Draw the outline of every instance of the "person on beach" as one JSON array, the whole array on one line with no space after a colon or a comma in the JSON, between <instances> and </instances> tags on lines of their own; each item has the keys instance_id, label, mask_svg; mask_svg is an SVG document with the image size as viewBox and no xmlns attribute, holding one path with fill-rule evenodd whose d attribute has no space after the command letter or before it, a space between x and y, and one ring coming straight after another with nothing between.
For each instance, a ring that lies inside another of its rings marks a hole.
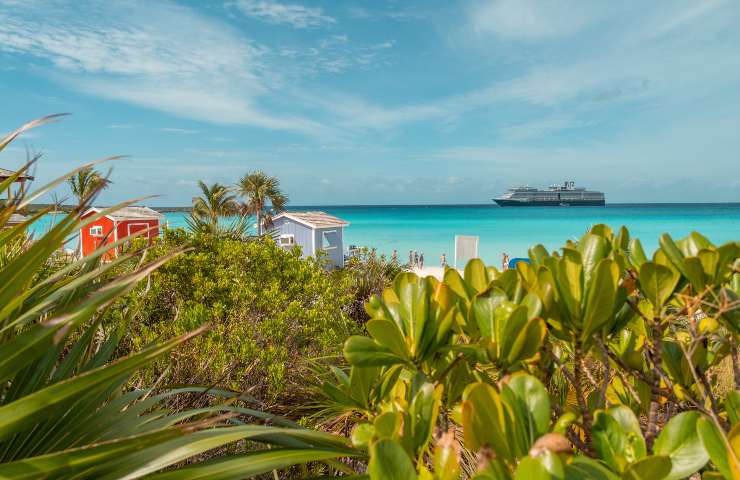
<instances>
[{"instance_id":1,"label":"person on beach","mask_svg":"<svg viewBox=\"0 0 740 480\"><path fill-rule=\"evenodd\" d=\"M392 261L393 263L397 263L398 261L398 253L396 249L394 249L392 255Z\"/></svg>"},{"instance_id":2,"label":"person on beach","mask_svg":"<svg viewBox=\"0 0 740 480\"><path fill-rule=\"evenodd\" d=\"M424 256L422 251L419 256L419 269L423 269L424 261Z\"/></svg>"},{"instance_id":3,"label":"person on beach","mask_svg":"<svg viewBox=\"0 0 740 480\"><path fill-rule=\"evenodd\" d=\"M413 266L414 268L418 268L419 261L419 257L418 252L414 251L413 256Z\"/></svg>"},{"instance_id":4,"label":"person on beach","mask_svg":"<svg viewBox=\"0 0 740 480\"><path fill-rule=\"evenodd\" d=\"M502 256L502 270L507 270L509 267L509 256L505 251Z\"/></svg>"},{"instance_id":5,"label":"person on beach","mask_svg":"<svg viewBox=\"0 0 740 480\"><path fill-rule=\"evenodd\" d=\"M445 267L447 263L446 258L446 254L444 253L443 252L440 258L440 262L443 268L444 267Z\"/></svg>"},{"instance_id":6,"label":"person on beach","mask_svg":"<svg viewBox=\"0 0 740 480\"><path fill-rule=\"evenodd\" d=\"M413 267L413 252L411 249L409 252L409 259L408 263L410 267Z\"/></svg>"}]
</instances>

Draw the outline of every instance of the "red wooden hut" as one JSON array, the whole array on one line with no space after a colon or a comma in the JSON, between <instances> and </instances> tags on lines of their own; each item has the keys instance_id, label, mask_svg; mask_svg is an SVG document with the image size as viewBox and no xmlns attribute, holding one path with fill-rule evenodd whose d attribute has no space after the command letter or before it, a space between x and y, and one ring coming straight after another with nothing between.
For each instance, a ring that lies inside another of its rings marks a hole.
<instances>
[{"instance_id":1,"label":"red wooden hut","mask_svg":"<svg viewBox=\"0 0 740 480\"><path fill-rule=\"evenodd\" d=\"M138 206L122 208L110 214L101 217L81 229L80 236L81 240L80 245L82 256L87 256L103 244L110 244L142 230L148 230L141 236L151 239L159 236L160 222L163 216L151 208ZM104 209L94 207L89 209L82 215L83 219L100 212ZM117 255L117 250L111 249L103 258L109 260Z\"/></svg>"}]
</instances>

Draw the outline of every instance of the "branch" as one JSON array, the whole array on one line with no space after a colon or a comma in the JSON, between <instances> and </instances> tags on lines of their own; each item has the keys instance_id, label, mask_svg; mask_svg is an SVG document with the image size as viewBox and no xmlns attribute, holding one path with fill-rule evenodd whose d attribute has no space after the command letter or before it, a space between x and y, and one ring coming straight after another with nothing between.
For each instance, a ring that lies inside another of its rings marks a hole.
<instances>
[{"instance_id":1,"label":"branch","mask_svg":"<svg viewBox=\"0 0 740 480\"><path fill-rule=\"evenodd\" d=\"M606 395L608 387L611 382L611 368L608 353L605 345L603 341L598 341L601 339L597 339L597 343L600 349L602 356L602 362L604 366L604 377L602 385L600 390L600 394L601 404L606 408ZM639 404L639 398L638 401Z\"/></svg>"}]
</instances>

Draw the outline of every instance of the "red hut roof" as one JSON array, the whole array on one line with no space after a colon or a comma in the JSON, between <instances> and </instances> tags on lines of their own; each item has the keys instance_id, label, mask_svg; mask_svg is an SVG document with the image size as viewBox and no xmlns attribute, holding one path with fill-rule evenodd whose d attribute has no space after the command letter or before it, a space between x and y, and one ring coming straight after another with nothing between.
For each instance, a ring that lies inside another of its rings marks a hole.
<instances>
[{"instance_id":1,"label":"red hut roof","mask_svg":"<svg viewBox=\"0 0 740 480\"><path fill-rule=\"evenodd\" d=\"M1 168L0 169L0 181L3 181L11 177L17 173L13 171ZM26 174L21 174L16 181L21 182L27 180L34 180L33 176Z\"/></svg>"},{"instance_id":2,"label":"red hut roof","mask_svg":"<svg viewBox=\"0 0 740 480\"><path fill-rule=\"evenodd\" d=\"M162 214L148 207L142 206L132 206L119 209L105 216L116 222L130 220L159 220L163 218ZM83 215L86 215L91 212L97 213L102 211L104 208L92 207L86 211Z\"/></svg>"}]
</instances>

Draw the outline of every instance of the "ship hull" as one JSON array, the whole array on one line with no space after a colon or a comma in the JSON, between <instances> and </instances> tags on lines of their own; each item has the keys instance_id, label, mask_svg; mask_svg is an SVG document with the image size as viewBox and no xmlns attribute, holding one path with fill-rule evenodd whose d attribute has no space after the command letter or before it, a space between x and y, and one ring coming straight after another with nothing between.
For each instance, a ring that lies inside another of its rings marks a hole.
<instances>
[{"instance_id":1,"label":"ship hull","mask_svg":"<svg viewBox=\"0 0 740 480\"><path fill-rule=\"evenodd\" d=\"M572 200L567 202L553 201L524 201L505 199L492 199L495 203L502 207L541 207L574 206L605 206L605 200Z\"/></svg>"}]
</instances>

